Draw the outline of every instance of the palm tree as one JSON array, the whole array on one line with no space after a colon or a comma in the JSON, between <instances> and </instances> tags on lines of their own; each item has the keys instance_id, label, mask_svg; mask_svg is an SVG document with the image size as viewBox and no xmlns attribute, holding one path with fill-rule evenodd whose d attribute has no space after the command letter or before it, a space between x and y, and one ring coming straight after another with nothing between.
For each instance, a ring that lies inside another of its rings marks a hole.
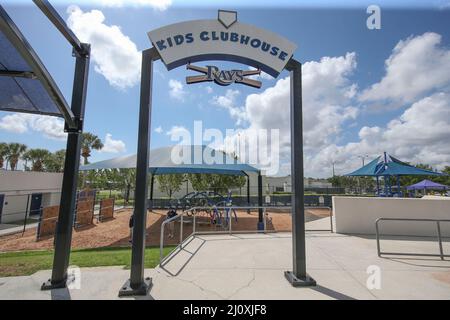
<instances>
[{"instance_id":1,"label":"palm tree","mask_svg":"<svg viewBox=\"0 0 450 320\"><path fill-rule=\"evenodd\" d=\"M29 171L31 169L28 166L28 162L31 161L32 161L32 159L29 153L31 151L27 151L22 155L21 159L25 162L24 165L24 169L25 171Z\"/></svg>"},{"instance_id":2,"label":"palm tree","mask_svg":"<svg viewBox=\"0 0 450 320\"><path fill-rule=\"evenodd\" d=\"M27 146L23 144L17 143L9 143L7 147L7 160L9 161L11 170L13 171L16 170L18 162L22 155L27 149Z\"/></svg>"},{"instance_id":3,"label":"palm tree","mask_svg":"<svg viewBox=\"0 0 450 320\"><path fill-rule=\"evenodd\" d=\"M2 169L4 164L4 160L7 155L7 147L8 147L7 143L0 143L0 169Z\"/></svg>"},{"instance_id":4,"label":"palm tree","mask_svg":"<svg viewBox=\"0 0 450 320\"><path fill-rule=\"evenodd\" d=\"M40 172L44 171L44 168L43 163L45 159L51 155L51 154L48 150L44 149L31 149L29 150L23 154L22 158L26 161L31 161L32 165L31 170Z\"/></svg>"},{"instance_id":5,"label":"palm tree","mask_svg":"<svg viewBox=\"0 0 450 320\"><path fill-rule=\"evenodd\" d=\"M43 162L45 169L50 172L62 172L64 168L66 150L62 149L50 154L46 157L45 158Z\"/></svg>"},{"instance_id":6,"label":"palm tree","mask_svg":"<svg viewBox=\"0 0 450 320\"><path fill-rule=\"evenodd\" d=\"M85 132L87 133L82 133L81 142L81 154L84 159L84 165L90 164L89 163L88 159L91 155L91 149L98 150L102 149L104 145L99 137L91 133Z\"/></svg>"}]
</instances>

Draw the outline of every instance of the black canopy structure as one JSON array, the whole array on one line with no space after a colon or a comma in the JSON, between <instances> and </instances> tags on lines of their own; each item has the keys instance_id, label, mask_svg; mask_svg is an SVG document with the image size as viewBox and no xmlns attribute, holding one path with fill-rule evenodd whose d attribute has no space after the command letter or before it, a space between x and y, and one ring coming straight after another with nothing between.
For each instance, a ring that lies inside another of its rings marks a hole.
<instances>
[{"instance_id":1,"label":"black canopy structure","mask_svg":"<svg viewBox=\"0 0 450 320\"><path fill-rule=\"evenodd\" d=\"M80 42L49 2L45 0L32 0L66 39L73 49L73 55L76 59L71 105L70 109L61 92L38 56L6 11L0 5L0 110L7 111L61 117L65 119L65 130L68 134L58 222L55 237L55 245L52 276L50 280L42 285L43 290L66 287L67 274L70 252L78 173L80 158L81 136L84 118L90 55L90 45Z\"/></svg>"},{"instance_id":2,"label":"black canopy structure","mask_svg":"<svg viewBox=\"0 0 450 320\"><path fill-rule=\"evenodd\" d=\"M58 87L38 56L4 9L0 6L0 50L0 110L55 116L64 118L69 127L76 128L75 117Z\"/></svg>"}]
</instances>

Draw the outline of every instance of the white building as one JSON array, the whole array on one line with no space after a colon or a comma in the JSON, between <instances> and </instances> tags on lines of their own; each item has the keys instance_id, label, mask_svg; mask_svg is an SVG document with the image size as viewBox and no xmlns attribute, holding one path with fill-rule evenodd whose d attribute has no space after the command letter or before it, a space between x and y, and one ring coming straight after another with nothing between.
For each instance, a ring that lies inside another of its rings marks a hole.
<instances>
[{"instance_id":1,"label":"white building","mask_svg":"<svg viewBox=\"0 0 450 320\"><path fill-rule=\"evenodd\" d=\"M264 185L266 189L272 192L292 192L291 185L291 177L289 174L288 176L278 177L264 177ZM331 188L332 184L323 179L319 179L305 178L304 181L304 188Z\"/></svg>"},{"instance_id":2,"label":"white building","mask_svg":"<svg viewBox=\"0 0 450 320\"><path fill-rule=\"evenodd\" d=\"M38 215L41 207L59 205L61 193L62 179L63 173L54 173L23 171L10 171L0 170L0 223L22 222L26 215Z\"/></svg>"}]
</instances>

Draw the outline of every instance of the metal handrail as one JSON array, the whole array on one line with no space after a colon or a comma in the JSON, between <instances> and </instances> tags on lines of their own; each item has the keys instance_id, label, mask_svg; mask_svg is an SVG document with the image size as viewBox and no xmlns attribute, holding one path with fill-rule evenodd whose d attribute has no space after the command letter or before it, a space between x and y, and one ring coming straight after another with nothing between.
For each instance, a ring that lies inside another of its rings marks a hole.
<instances>
[{"instance_id":1,"label":"metal handrail","mask_svg":"<svg viewBox=\"0 0 450 320\"><path fill-rule=\"evenodd\" d=\"M183 243L187 241L190 238L196 235L215 234L223 234L244 233L273 233L277 231L267 230L266 227L266 209L290 209L289 207L283 206L207 206L204 207L195 207L184 210L181 214L165 220L161 223L160 242L160 265L177 250L183 248ZM228 229L223 231L206 231L198 232L196 229L196 211L201 210L215 210L213 209L226 210L240 210L263 209L263 214L264 230L258 230L234 231L232 229L232 218L230 213ZM176 220L180 220L180 240L178 245L164 258L163 252L164 244L164 236L165 226L169 223L176 221ZM193 224L192 233L183 240L183 232L184 216L189 213L192 213L192 220ZM317 207L305 207L305 209L309 208L320 209L330 209L330 223L331 227L330 230L326 229L320 230L305 230L308 231L333 231L332 211L330 207L321 206Z\"/></svg>"},{"instance_id":2,"label":"metal handrail","mask_svg":"<svg viewBox=\"0 0 450 320\"><path fill-rule=\"evenodd\" d=\"M450 222L450 219L426 219L404 218L385 218L381 217L383 218L378 218L375 222L376 233L377 249L378 256L381 257L381 255L386 255L409 256L430 256L428 257L439 256L443 261L445 257L450 257L450 255L445 255L443 251L441 230L440 225L441 222ZM380 244L379 225L379 221L402 221L425 222L436 222L436 227L439 249L440 254L411 253L407 253L385 252L381 252Z\"/></svg>"}]
</instances>

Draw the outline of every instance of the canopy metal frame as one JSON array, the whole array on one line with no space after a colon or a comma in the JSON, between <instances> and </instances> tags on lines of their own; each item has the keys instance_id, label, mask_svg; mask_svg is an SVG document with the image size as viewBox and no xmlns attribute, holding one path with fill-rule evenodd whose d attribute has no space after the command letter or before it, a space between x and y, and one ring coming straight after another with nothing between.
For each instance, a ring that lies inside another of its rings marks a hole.
<instances>
[{"instance_id":1,"label":"canopy metal frame","mask_svg":"<svg viewBox=\"0 0 450 320\"><path fill-rule=\"evenodd\" d=\"M72 55L76 58L72 93L71 108L63 112L65 123L65 130L68 134L60 204L58 219L55 236L55 246L51 279L41 285L41 290L49 290L57 288L63 288L67 286L67 269L69 264L73 225L76 204L76 197L79 167L80 163L81 138L85 114L86 101L91 48L89 44L80 42L49 2L45 0L32 0L41 10L66 39L72 47Z\"/></svg>"},{"instance_id":2,"label":"canopy metal frame","mask_svg":"<svg viewBox=\"0 0 450 320\"><path fill-rule=\"evenodd\" d=\"M11 43L31 70L1 70L0 76L35 79L40 81L46 91L55 104L60 113L48 113L38 109L34 110L15 109L1 108L7 111L55 116L62 116L65 121L64 131L68 133L58 221L55 237L55 246L51 279L41 285L41 290L48 290L67 287L67 270L69 262L74 215L78 176L80 160L81 136L83 130L90 59L90 44L82 43L70 29L47 0L32 0L67 40L72 47L72 55L76 58L71 105L70 109L61 92L38 56L21 32L3 8L0 5L0 30Z\"/></svg>"},{"instance_id":3,"label":"canopy metal frame","mask_svg":"<svg viewBox=\"0 0 450 320\"><path fill-rule=\"evenodd\" d=\"M63 95L37 54L25 38L18 27L9 16L2 6L0 6L0 28L2 32L15 48L33 71L25 70L4 70L0 72L0 76L5 76L14 78L19 77L35 79L39 80L53 101L65 120L69 128L74 129L79 127L76 116L68 105ZM49 113L37 110L36 111L2 108L2 110L7 111L30 113L55 116L55 113ZM36 0L35 3L42 3L42 5L49 6L51 7L48 1L40 1Z\"/></svg>"}]
</instances>

